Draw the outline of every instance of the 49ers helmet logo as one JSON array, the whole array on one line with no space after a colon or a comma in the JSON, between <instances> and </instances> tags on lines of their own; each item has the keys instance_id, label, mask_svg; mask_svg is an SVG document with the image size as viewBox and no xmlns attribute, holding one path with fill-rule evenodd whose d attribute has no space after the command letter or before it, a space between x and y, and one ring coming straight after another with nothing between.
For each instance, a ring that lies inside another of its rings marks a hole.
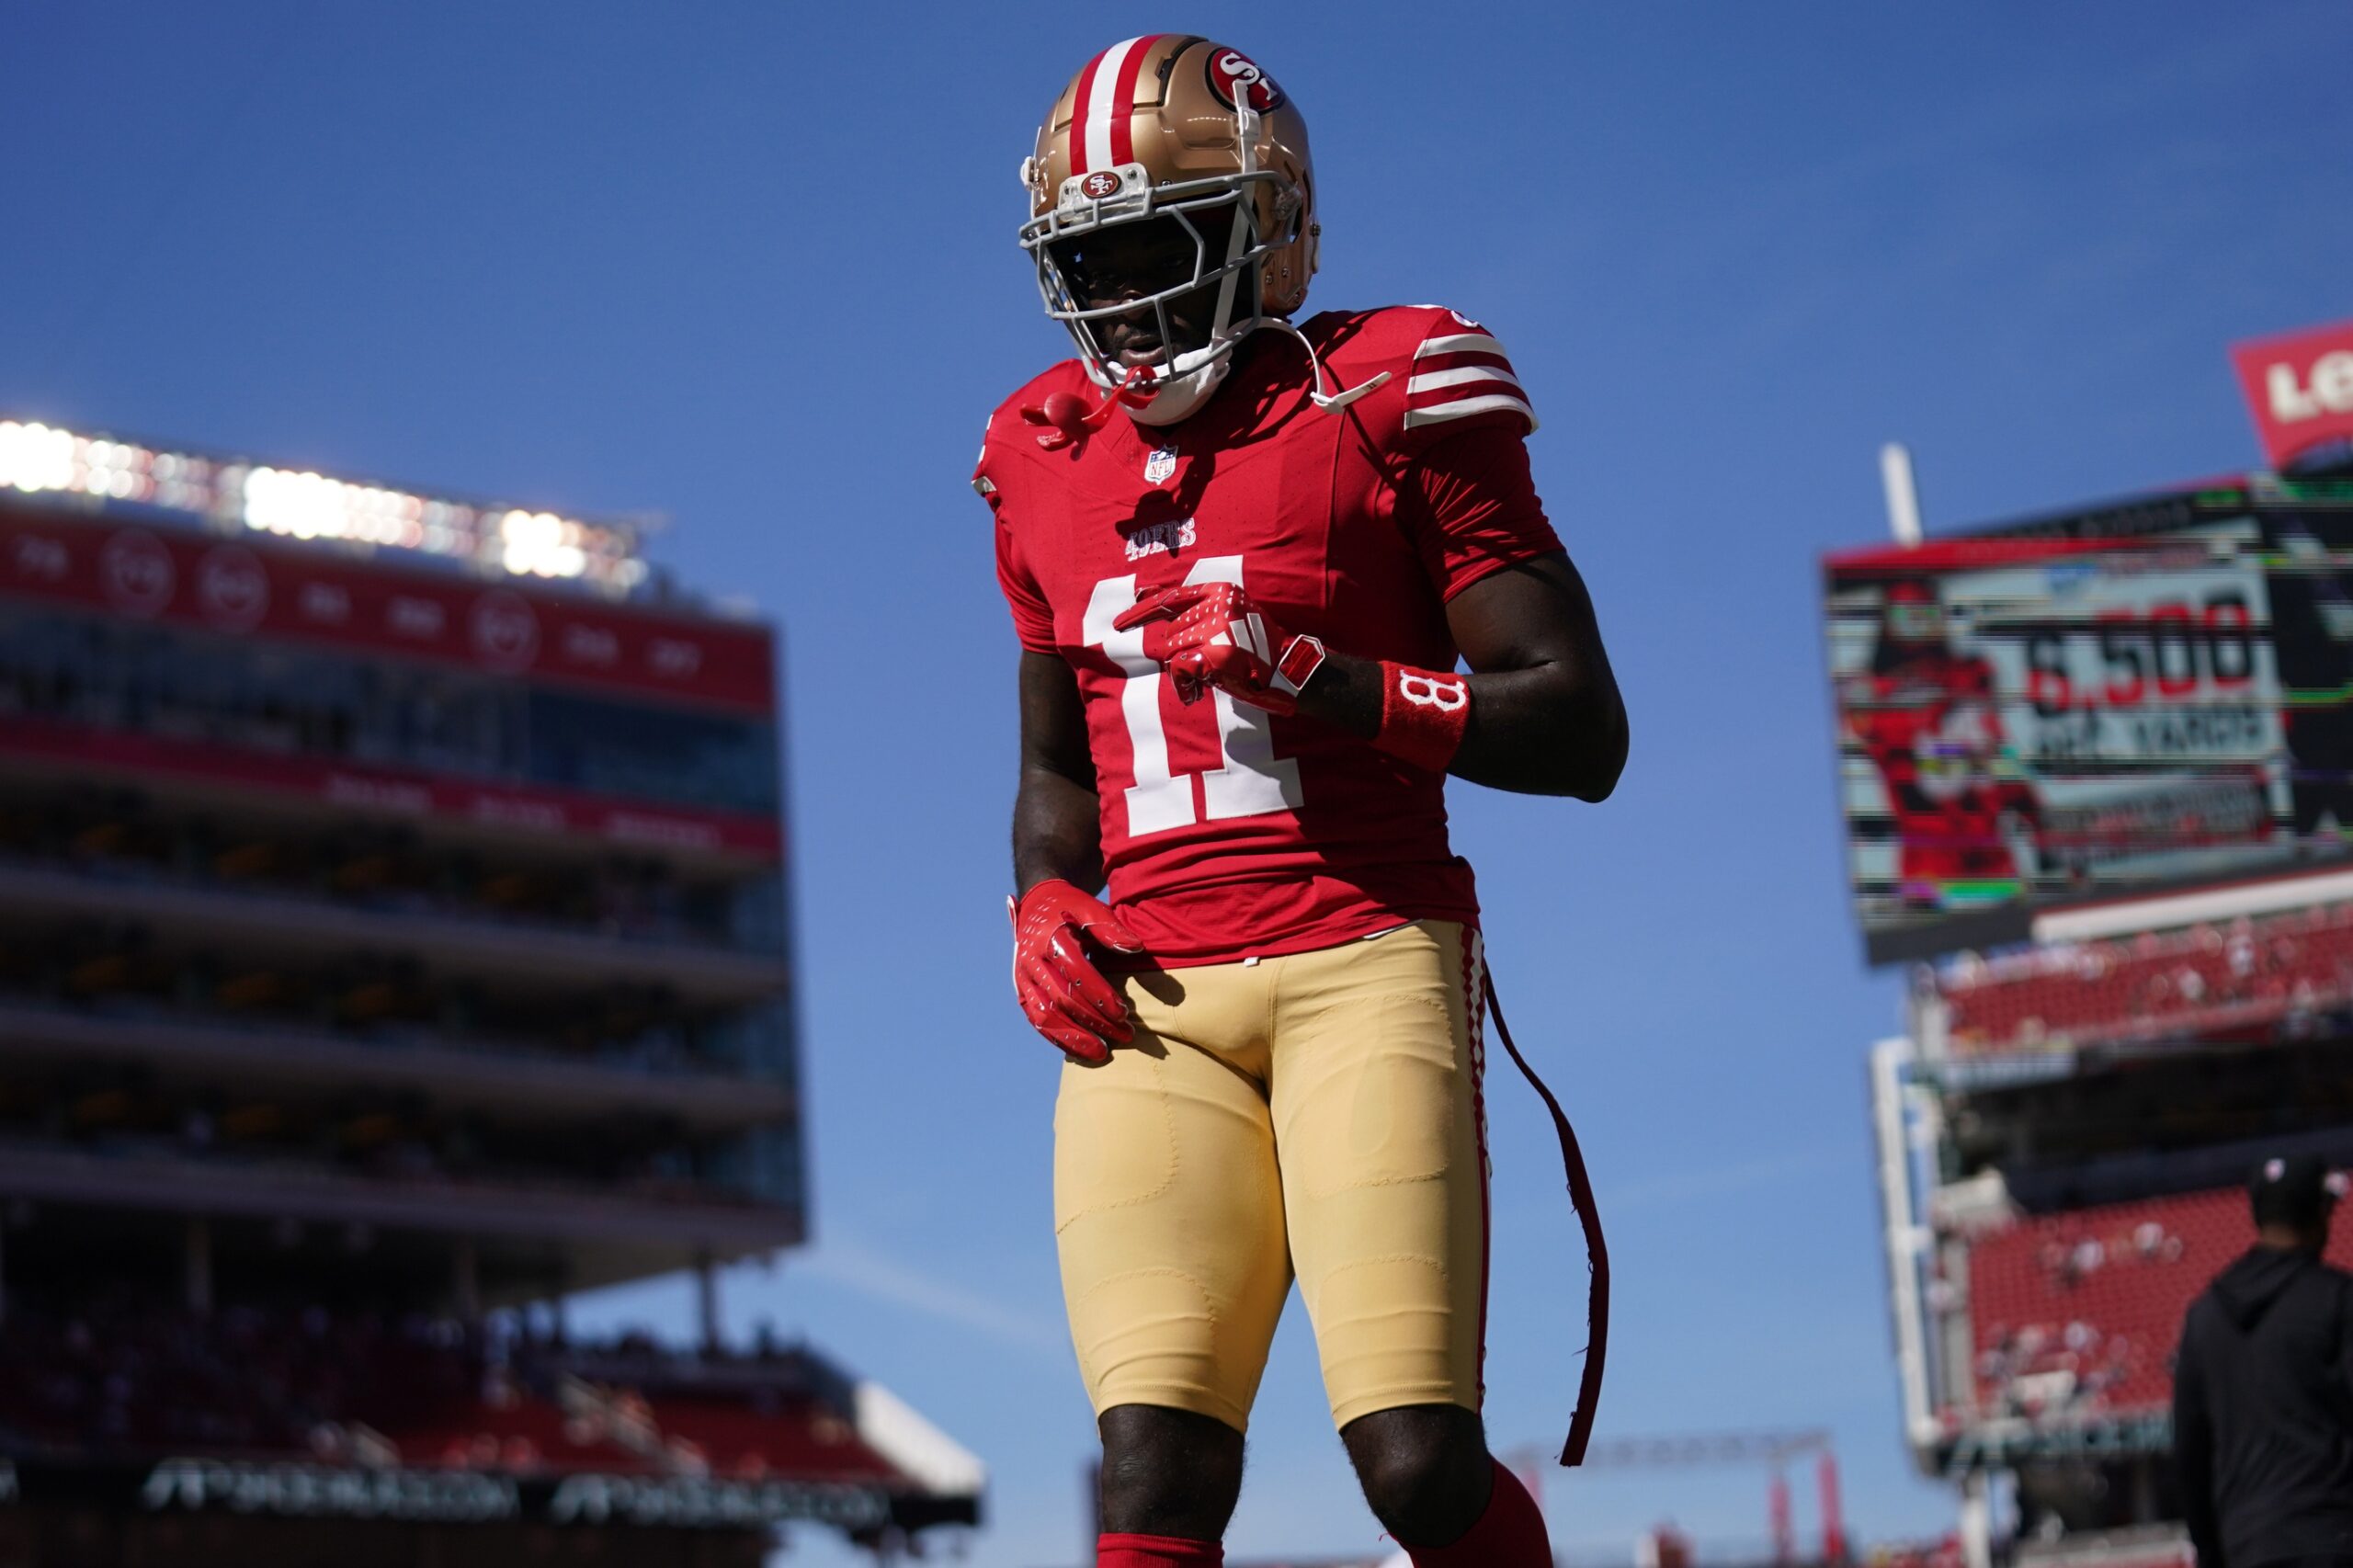
<instances>
[{"instance_id":1,"label":"49ers helmet logo","mask_svg":"<svg viewBox=\"0 0 2353 1568\"><path fill-rule=\"evenodd\" d=\"M1085 176L1080 187L1082 194L1091 199L1100 200L1115 194L1120 190L1121 183L1119 176L1108 170L1097 170Z\"/></svg>"},{"instance_id":2,"label":"49ers helmet logo","mask_svg":"<svg viewBox=\"0 0 2353 1568\"><path fill-rule=\"evenodd\" d=\"M1219 49L1211 53L1207 65L1208 81L1214 95L1229 107L1239 107L1242 94L1246 93L1250 108L1264 114L1282 106L1285 95L1264 71L1236 49Z\"/></svg>"}]
</instances>

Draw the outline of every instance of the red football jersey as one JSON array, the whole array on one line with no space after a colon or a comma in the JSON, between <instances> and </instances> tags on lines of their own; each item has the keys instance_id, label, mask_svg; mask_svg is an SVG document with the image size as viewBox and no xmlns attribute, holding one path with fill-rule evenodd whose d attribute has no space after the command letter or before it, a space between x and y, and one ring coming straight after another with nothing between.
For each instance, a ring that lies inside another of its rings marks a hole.
<instances>
[{"instance_id":1,"label":"red football jersey","mask_svg":"<svg viewBox=\"0 0 2353 1568\"><path fill-rule=\"evenodd\" d=\"M1003 403L992 417L973 483L995 510L997 573L1024 649L1063 656L1077 673L1096 767L1108 897L1159 965L1178 966L1314 949L1423 918L1476 922L1472 871L1448 846L1442 778L1307 717L1275 717L1218 691L1188 707L1142 649L1142 630L1115 633L1110 623L1142 593L1173 582L1236 582L1291 632L1317 634L1335 651L1449 671L1459 659L1443 614L1446 599L1495 569L1561 548L1529 482L1523 439L1535 419L1498 342L1481 326L1440 307L1321 314L1304 324L1336 392L1388 373L1388 382L1334 414L1309 402L1306 355L1295 338L1262 329L1238 347L1228 378L1201 410L1172 427L1142 427L1120 413L1079 443L1048 452L1022 414L1059 390L1099 400L1075 359L1056 366Z\"/></svg>"}]
</instances>

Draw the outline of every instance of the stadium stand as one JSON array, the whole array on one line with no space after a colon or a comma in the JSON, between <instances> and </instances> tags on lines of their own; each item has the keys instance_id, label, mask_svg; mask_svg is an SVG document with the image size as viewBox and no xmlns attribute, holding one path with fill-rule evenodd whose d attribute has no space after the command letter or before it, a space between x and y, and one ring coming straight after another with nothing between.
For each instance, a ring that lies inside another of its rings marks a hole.
<instances>
[{"instance_id":1,"label":"stadium stand","mask_svg":"<svg viewBox=\"0 0 2353 1568\"><path fill-rule=\"evenodd\" d=\"M617 1358L614 1346L565 1346L490 1333L448 1318L236 1304L201 1314L124 1295L59 1310L13 1303L0 1344L0 1434L14 1449L122 1457L197 1449L247 1458L292 1457L375 1465L528 1473L677 1474L858 1483L895 1489L915 1484L860 1435L851 1381L804 1348L772 1351L756 1358L660 1353Z\"/></svg>"},{"instance_id":2,"label":"stadium stand","mask_svg":"<svg viewBox=\"0 0 2353 1568\"><path fill-rule=\"evenodd\" d=\"M773 626L682 588L637 555L635 531L0 419L0 448L48 456L0 483L0 1560L85 1568L298 1562L358 1568L625 1562L653 1568L753 1568L792 1532L819 1528L878 1552L980 1517L983 1468L892 1393L798 1348L740 1356L721 1346L720 1271L801 1242L808 1229ZM676 1272L695 1287L698 1350L534 1342L522 1326L602 1286ZM575 543L515 555L506 533L523 526ZM272 506L289 482L308 497L300 528Z\"/></svg>"},{"instance_id":3,"label":"stadium stand","mask_svg":"<svg viewBox=\"0 0 2353 1568\"><path fill-rule=\"evenodd\" d=\"M306 829L256 812L239 815L177 808L128 790L88 791L67 796L21 787L0 790L0 867L71 870L119 881L318 901L352 909L495 922L637 941L733 946L738 943L730 891L650 857L614 853L589 863L565 863L481 851L457 856L432 852L415 832L394 825L347 823Z\"/></svg>"},{"instance_id":4,"label":"stadium stand","mask_svg":"<svg viewBox=\"0 0 2353 1568\"><path fill-rule=\"evenodd\" d=\"M2012 1221L1969 1238L1966 1297L1973 1347L1973 1390L1980 1417L2009 1415L2044 1423L2160 1412L2170 1404L2170 1362L2186 1310L2206 1283L2255 1240L2243 1191L2224 1189ZM2330 1261L2353 1267L2353 1227L2342 1227L2332 1243Z\"/></svg>"},{"instance_id":5,"label":"stadium stand","mask_svg":"<svg viewBox=\"0 0 2353 1568\"><path fill-rule=\"evenodd\" d=\"M2213 1037L2308 1019L2353 1006L2353 904L2315 905L2273 915L2111 939L2052 944L1989 960L1968 954L1931 972L1932 997L1945 1008L1944 1037L1956 1056L2075 1049L2128 1041Z\"/></svg>"}]
</instances>

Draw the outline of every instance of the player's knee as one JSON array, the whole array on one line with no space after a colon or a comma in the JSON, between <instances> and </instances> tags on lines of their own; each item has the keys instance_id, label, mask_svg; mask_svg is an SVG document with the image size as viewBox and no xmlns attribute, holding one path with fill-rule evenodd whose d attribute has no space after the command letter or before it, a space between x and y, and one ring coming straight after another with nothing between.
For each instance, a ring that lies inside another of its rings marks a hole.
<instances>
[{"instance_id":1,"label":"player's knee","mask_svg":"<svg viewBox=\"0 0 2353 1568\"><path fill-rule=\"evenodd\" d=\"M1458 1540L1478 1522L1488 1502L1494 1474L1477 1415L1451 1406L1424 1406L1381 1412L1352 1421L1343 1434L1369 1505L1386 1529L1401 1542L1412 1546L1441 1546Z\"/></svg>"},{"instance_id":2,"label":"player's knee","mask_svg":"<svg viewBox=\"0 0 2353 1568\"><path fill-rule=\"evenodd\" d=\"M1153 1534L1202 1541L1220 1539L1238 1500L1243 1467L1244 1436L1213 1418L1172 1409L1130 1404L1105 1411L1097 1423L1105 1451L1100 1485L1104 1528L1110 1532Z\"/></svg>"}]
</instances>

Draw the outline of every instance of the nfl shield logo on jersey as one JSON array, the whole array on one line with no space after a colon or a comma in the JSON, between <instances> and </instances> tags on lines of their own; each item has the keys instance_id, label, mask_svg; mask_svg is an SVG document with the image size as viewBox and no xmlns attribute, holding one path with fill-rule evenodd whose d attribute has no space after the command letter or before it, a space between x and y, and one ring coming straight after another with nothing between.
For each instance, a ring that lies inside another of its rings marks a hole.
<instances>
[{"instance_id":1,"label":"nfl shield logo on jersey","mask_svg":"<svg viewBox=\"0 0 2353 1568\"><path fill-rule=\"evenodd\" d=\"M1174 474L1176 465L1176 454L1173 448L1164 447L1154 449L1148 456L1143 472L1147 483L1157 484L1164 483Z\"/></svg>"}]
</instances>

